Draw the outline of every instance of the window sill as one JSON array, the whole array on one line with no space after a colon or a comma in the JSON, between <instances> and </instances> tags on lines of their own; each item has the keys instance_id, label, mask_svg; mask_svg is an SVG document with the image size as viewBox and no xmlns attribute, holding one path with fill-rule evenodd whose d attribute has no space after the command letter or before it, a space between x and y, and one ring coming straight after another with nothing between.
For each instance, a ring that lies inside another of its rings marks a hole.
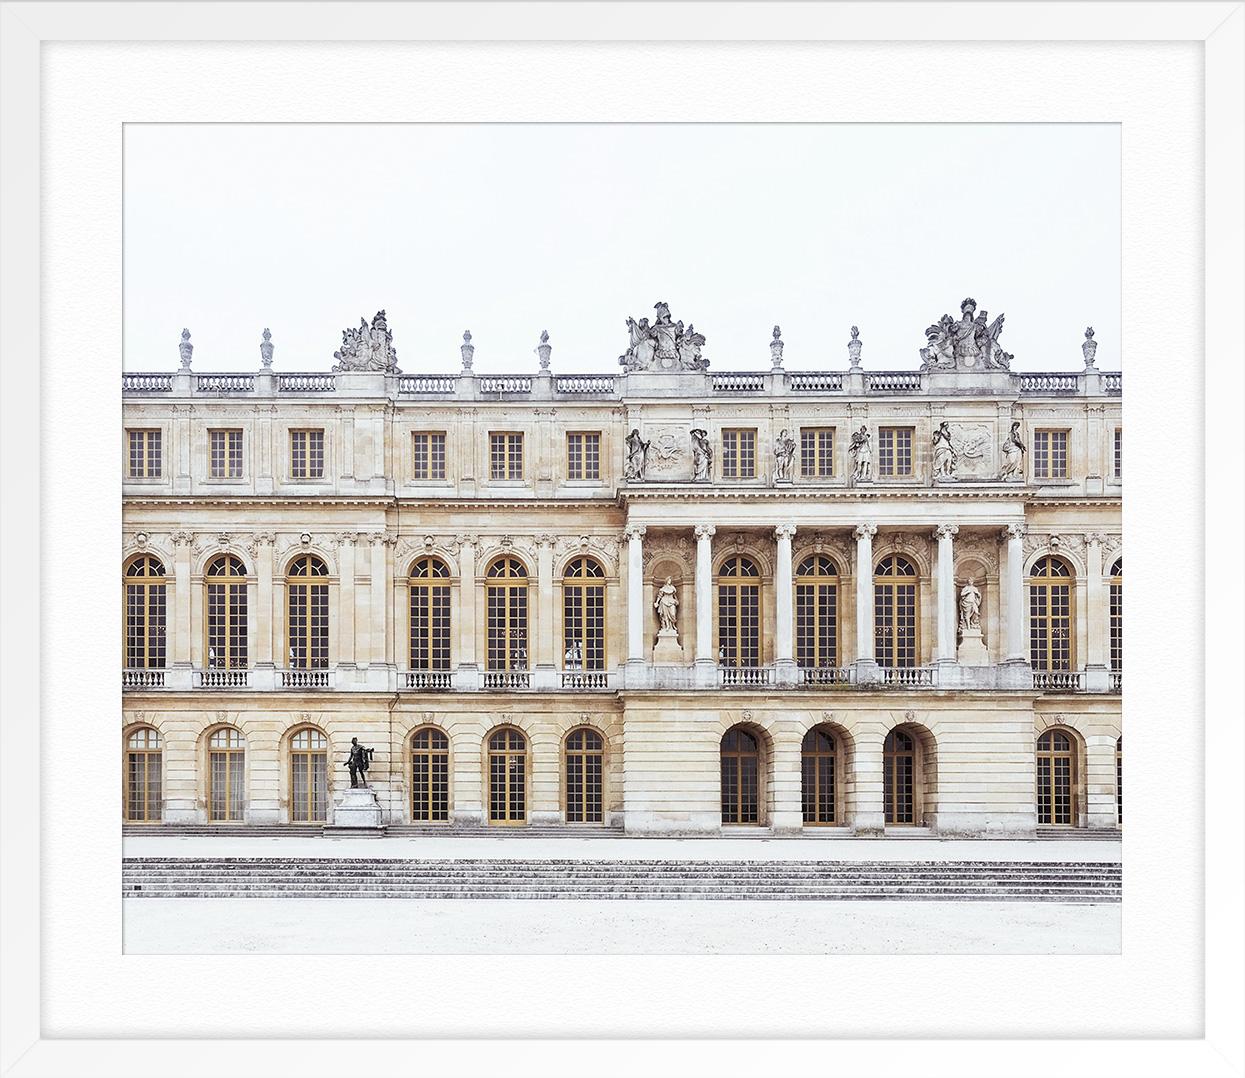
<instances>
[{"instance_id":1,"label":"window sill","mask_svg":"<svg viewBox=\"0 0 1245 1078\"><path fill-rule=\"evenodd\" d=\"M246 486L252 481L246 477L204 477L201 482L208 485L235 486Z\"/></svg>"}]
</instances>

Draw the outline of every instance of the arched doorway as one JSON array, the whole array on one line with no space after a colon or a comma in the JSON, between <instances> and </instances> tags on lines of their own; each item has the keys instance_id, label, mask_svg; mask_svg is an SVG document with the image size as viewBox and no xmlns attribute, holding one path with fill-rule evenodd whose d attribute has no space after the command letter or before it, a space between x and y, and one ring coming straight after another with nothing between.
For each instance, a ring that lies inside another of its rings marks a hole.
<instances>
[{"instance_id":1,"label":"arched doorway","mask_svg":"<svg viewBox=\"0 0 1245 1078\"><path fill-rule=\"evenodd\" d=\"M526 823L527 757L527 742L521 731L510 726L495 731L488 740L489 823L501 825L512 825Z\"/></svg>"},{"instance_id":2,"label":"arched doorway","mask_svg":"<svg viewBox=\"0 0 1245 1078\"><path fill-rule=\"evenodd\" d=\"M578 728L567 735L564 752L564 778L565 818L568 823L603 823L604 738L592 728Z\"/></svg>"},{"instance_id":3,"label":"arched doorway","mask_svg":"<svg viewBox=\"0 0 1245 1078\"><path fill-rule=\"evenodd\" d=\"M208 818L210 822L234 822L242 820L245 800L245 742L240 731L231 727L224 727L213 732L209 738L208 753Z\"/></svg>"},{"instance_id":4,"label":"arched doorway","mask_svg":"<svg viewBox=\"0 0 1245 1078\"><path fill-rule=\"evenodd\" d=\"M1070 733L1060 729L1049 729L1040 736L1037 743L1037 782L1036 791L1038 824L1046 826L1075 826L1077 822L1076 787L1076 743Z\"/></svg>"},{"instance_id":5,"label":"arched doorway","mask_svg":"<svg viewBox=\"0 0 1245 1078\"><path fill-rule=\"evenodd\" d=\"M761 753L758 739L746 729L736 726L728 730L721 740L721 818L724 825L759 823Z\"/></svg>"},{"instance_id":6,"label":"arched doorway","mask_svg":"<svg viewBox=\"0 0 1245 1078\"><path fill-rule=\"evenodd\" d=\"M328 740L321 731L309 727L298 730L291 739L291 786L290 807L291 821L298 823L324 823L327 819L329 778L328 773Z\"/></svg>"},{"instance_id":7,"label":"arched doorway","mask_svg":"<svg viewBox=\"0 0 1245 1078\"><path fill-rule=\"evenodd\" d=\"M805 826L832 825L840 822L837 805L838 793L837 769L839 761L839 741L827 727L819 726L808 731L803 740L801 755L802 799L802 818Z\"/></svg>"},{"instance_id":8,"label":"arched doorway","mask_svg":"<svg viewBox=\"0 0 1245 1078\"><path fill-rule=\"evenodd\" d=\"M920 822L920 806L916 779L918 764L918 745L911 731L895 728L888 735L884 743L883 773L884 820L886 825L913 825Z\"/></svg>"}]
</instances>

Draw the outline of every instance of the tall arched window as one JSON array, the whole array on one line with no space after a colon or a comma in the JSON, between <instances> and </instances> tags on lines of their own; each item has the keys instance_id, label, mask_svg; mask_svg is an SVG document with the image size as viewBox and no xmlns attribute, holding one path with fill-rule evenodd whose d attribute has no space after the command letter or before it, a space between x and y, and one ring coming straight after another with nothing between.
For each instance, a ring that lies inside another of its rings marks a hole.
<instances>
[{"instance_id":1,"label":"tall arched window","mask_svg":"<svg viewBox=\"0 0 1245 1078\"><path fill-rule=\"evenodd\" d=\"M878 563L874 576L874 605L875 655L878 663L885 667L913 667L917 665L918 644L917 572L912 562L901 555L892 554L885 557Z\"/></svg>"},{"instance_id":2,"label":"tall arched window","mask_svg":"<svg viewBox=\"0 0 1245 1078\"><path fill-rule=\"evenodd\" d=\"M124 579L126 610L125 664L127 668L165 668L166 661L167 584L163 564L154 556L144 555L133 560L125 570Z\"/></svg>"},{"instance_id":3,"label":"tall arched window","mask_svg":"<svg viewBox=\"0 0 1245 1078\"><path fill-rule=\"evenodd\" d=\"M159 822L162 814L162 751L159 733L152 727L144 727L132 731L127 738L126 749L125 816L129 822Z\"/></svg>"},{"instance_id":4,"label":"tall arched window","mask_svg":"<svg viewBox=\"0 0 1245 1078\"><path fill-rule=\"evenodd\" d=\"M567 735L564 752L565 762L565 805L566 821L570 823L599 823L603 821L604 740L596 730L581 727Z\"/></svg>"},{"instance_id":5,"label":"tall arched window","mask_svg":"<svg viewBox=\"0 0 1245 1078\"><path fill-rule=\"evenodd\" d=\"M577 557L567 565L563 583L563 630L565 654L564 660L568 669L601 670L605 669L605 596L604 573L599 563L589 557Z\"/></svg>"},{"instance_id":6,"label":"tall arched window","mask_svg":"<svg viewBox=\"0 0 1245 1078\"><path fill-rule=\"evenodd\" d=\"M906 730L893 729L884 741L884 820L887 825L901 825L914 824L916 820L915 778L916 772L916 747L914 739Z\"/></svg>"},{"instance_id":7,"label":"tall arched window","mask_svg":"<svg viewBox=\"0 0 1245 1078\"><path fill-rule=\"evenodd\" d=\"M247 668L247 592L246 571L241 561L232 555L220 555L208 565L206 573L206 607L207 663L209 668Z\"/></svg>"},{"instance_id":8,"label":"tall arched window","mask_svg":"<svg viewBox=\"0 0 1245 1078\"><path fill-rule=\"evenodd\" d=\"M802 771L802 799L803 821L807 825L835 824L837 820L836 807L836 780L837 744L834 735L823 727L814 727L804 736L801 753Z\"/></svg>"},{"instance_id":9,"label":"tall arched window","mask_svg":"<svg viewBox=\"0 0 1245 1078\"><path fill-rule=\"evenodd\" d=\"M208 755L208 815L210 821L237 821L243 818L245 787L245 743L240 731L233 728L222 728L213 732L209 740Z\"/></svg>"},{"instance_id":10,"label":"tall arched window","mask_svg":"<svg viewBox=\"0 0 1245 1078\"><path fill-rule=\"evenodd\" d=\"M748 557L737 555L726 560L721 567L718 576L718 623L719 665L730 667L756 668L760 666L759 572L754 562Z\"/></svg>"},{"instance_id":11,"label":"tall arched window","mask_svg":"<svg viewBox=\"0 0 1245 1078\"><path fill-rule=\"evenodd\" d=\"M1117 824L1122 825L1122 736L1117 739L1115 754L1115 759L1117 786Z\"/></svg>"},{"instance_id":12,"label":"tall arched window","mask_svg":"<svg viewBox=\"0 0 1245 1078\"><path fill-rule=\"evenodd\" d=\"M424 727L414 733L411 740L412 790L411 821L443 822L449 819L449 741L445 733L434 727Z\"/></svg>"},{"instance_id":13,"label":"tall arched window","mask_svg":"<svg viewBox=\"0 0 1245 1078\"><path fill-rule=\"evenodd\" d=\"M488 670L526 670L528 666L528 577L525 567L514 557L502 557L493 562L487 570L486 599L488 643L487 664Z\"/></svg>"},{"instance_id":14,"label":"tall arched window","mask_svg":"<svg viewBox=\"0 0 1245 1078\"><path fill-rule=\"evenodd\" d=\"M502 728L491 734L488 743L489 806L489 822L496 824L516 824L526 822L526 808L527 744L524 735L515 728Z\"/></svg>"},{"instance_id":15,"label":"tall arched window","mask_svg":"<svg viewBox=\"0 0 1245 1078\"><path fill-rule=\"evenodd\" d=\"M327 819L328 797L328 742L324 734L314 728L303 728L295 733L291 740L291 818L293 822L323 822Z\"/></svg>"},{"instance_id":16,"label":"tall arched window","mask_svg":"<svg viewBox=\"0 0 1245 1078\"><path fill-rule=\"evenodd\" d=\"M409 670L445 671L450 669L450 572L444 562L435 557L425 556L417 559L411 568L409 580Z\"/></svg>"},{"instance_id":17,"label":"tall arched window","mask_svg":"<svg viewBox=\"0 0 1245 1078\"><path fill-rule=\"evenodd\" d=\"M328 667L328 572L325 564L317 555L300 555L290 566L287 576L287 633L290 667L294 669L322 669Z\"/></svg>"},{"instance_id":18,"label":"tall arched window","mask_svg":"<svg viewBox=\"0 0 1245 1078\"><path fill-rule=\"evenodd\" d=\"M1108 583L1109 591L1109 646L1110 670L1118 672L1122 671L1122 556L1111 565Z\"/></svg>"},{"instance_id":19,"label":"tall arched window","mask_svg":"<svg viewBox=\"0 0 1245 1078\"><path fill-rule=\"evenodd\" d=\"M817 554L803 560L797 568L795 583L795 599L796 659L799 666L805 668L838 667L838 608L839 576L838 567L830 557Z\"/></svg>"},{"instance_id":20,"label":"tall arched window","mask_svg":"<svg viewBox=\"0 0 1245 1078\"><path fill-rule=\"evenodd\" d=\"M1076 777L1075 744L1070 736L1062 730L1052 729L1040 735L1037 744L1037 820L1040 825L1074 825L1076 821L1074 792Z\"/></svg>"},{"instance_id":21,"label":"tall arched window","mask_svg":"<svg viewBox=\"0 0 1245 1078\"><path fill-rule=\"evenodd\" d=\"M1072 666L1072 598L1073 576L1066 562L1059 558L1047 555L1041 558L1034 564L1029 577L1031 666L1036 670L1070 670Z\"/></svg>"},{"instance_id":22,"label":"tall arched window","mask_svg":"<svg viewBox=\"0 0 1245 1078\"><path fill-rule=\"evenodd\" d=\"M755 824L759 822L759 796L760 750L756 737L742 727L732 727L723 737L721 743L721 808L723 824Z\"/></svg>"}]
</instances>

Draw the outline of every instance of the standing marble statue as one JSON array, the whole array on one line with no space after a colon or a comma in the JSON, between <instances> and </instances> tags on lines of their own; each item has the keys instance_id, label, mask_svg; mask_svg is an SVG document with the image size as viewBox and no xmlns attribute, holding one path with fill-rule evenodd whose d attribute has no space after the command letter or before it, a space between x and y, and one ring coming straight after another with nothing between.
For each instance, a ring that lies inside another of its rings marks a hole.
<instances>
[{"instance_id":1,"label":"standing marble statue","mask_svg":"<svg viewBox=\"0 0 1245 1078\"><path fill-rule=\"evenodd\" d=\"M956 466L958 462L958 454L953 446L950 428L948 421L942 421L932 437L934 472L935 478L954 478Z\"/></svg>"},{"instance_id":2,"label":"standing marble statue","mask_svg":"<svg viewBox=\"0 0 1245 1078\"><path fill-rule=\"evenodd\" d=\"M774 448L775 465L774 470L774 478L776 482L791 482L796 444L789 431L784 429L778 435L775 441Z\"/></svg>"},{"instance_id":3,"label":"standing marble statue","mask_svg":"<svg viewBox=\"0 0 1245 1078\"><path fill-rule=\"evenodd\" d=\"M970 577L960 592L959 607L960 614L959 623L961 630L980 629L981 593L975 585L974 580Z\"/></svg>"},{"instance_id":4,"label":"standing marble statue","mask_svg":"<svg viewBox=\"0 0 1245 1078\"><path fill-rule=\"evenodd\" d=\"M1001 446L1002 465L999 476L1001 480L1019 479L1023 478L1024 465L1024 455L1027 450L1019 434L1021 423L1017 421L1013 421L1008 435Z\"/></svg>"},{"instance_id":5,"label":"standing marble statue","mask_svg":"<svg viewBox=\"0 0 1245 1078\"><path fill-rule=\"evenodd\" d=\"M641 481L645 479L645 473L648 452L651 444L651 440L643 440L638 429L634 427L625 440L627 453L625 471L625 479L635 481Z\"/></svg>"},{"instance_id":6,"label":"standing marble statue","mask_svg":"<svg viewBox=\"0 0 1245 1078\"><path fill-rule=\"evenodd\" d=\"M663 585L659 590L654 603L654 607L659 621L659 631L664 633L668 632L672 633L677 631L677 617L678 605L677 590L673 584L671 576L667 576Z\"/></svg>"},{"instance_id":7,"label":"standing marble statue","mask_svg":"<svg viewBox=\"0 0 1245 1078\"><path fill-rule=\"evenodd\" d=\"M862 425L851 437L849 452L854 464L852 479L856 482L872 482L872 468L871 437L866 426Z\"/></svg>"},{"instance_id":8,"label":"standing marble statue","mask_svg":"<svg viewBox=\"0 0 1245 1078\"><path fill-rule=\"evenodd\" d=\"M697 428L690 431L692 445L693 465L693 480L706 482L711 480L712 475L713 449L709 441L708 434L704 429Z\"/></svg>"}]
</instances>

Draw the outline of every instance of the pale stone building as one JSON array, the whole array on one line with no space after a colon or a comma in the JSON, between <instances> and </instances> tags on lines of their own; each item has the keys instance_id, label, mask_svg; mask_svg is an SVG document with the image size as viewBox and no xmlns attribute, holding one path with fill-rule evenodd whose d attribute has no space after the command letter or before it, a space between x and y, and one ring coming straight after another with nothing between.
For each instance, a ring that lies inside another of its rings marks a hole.
<instances>
[{"instance_id":1,"label":"pale stone building","mask_svg":"<svg viewBox=\"0 0 1245 1078\"><path fill-rule=\"evenodd\" d=\"M633 323L622 373L555 374L544 334L533 375L476 375L469 333L457 374L399 373L384 316L345 334L333 373L280 373L267 330L256 374L194 372L187 332L175 374L125 374L122 789L125 819L140 823L319 824L331 813L352 737L375 749L369 776L391 825L458 827L559 825L710 834L737 827L830 834L918 826L949 834L1028 833L1046 825L1114 829L1121 819L1121 374L1098 371L1088 330L1081 373L1018 373L971 300L928 329L917 369L869 371L854 327L845 371L786 371L777 326L766 371L711 373L700 354L705 339L658 304L656 321Z\"/></svg>"}]
</instances>

